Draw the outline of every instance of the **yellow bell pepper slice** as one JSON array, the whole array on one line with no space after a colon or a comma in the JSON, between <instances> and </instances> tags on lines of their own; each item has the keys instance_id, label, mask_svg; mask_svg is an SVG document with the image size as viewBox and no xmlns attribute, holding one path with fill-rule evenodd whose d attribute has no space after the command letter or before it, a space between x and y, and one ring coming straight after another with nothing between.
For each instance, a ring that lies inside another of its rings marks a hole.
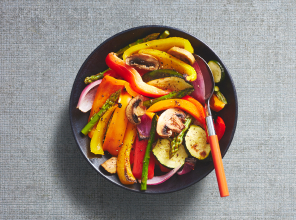
<instances>
[{"instance_id":1,"label":"yellow bell pepper slice","mask_svg":"<svg viewBox=\"0 0 296 220\"><path fill-rule=\"evenodd\" d=\"M108 109L105 113L100 119L97 125L91 140L90 144L90 148L91 152L95 154L104 155L103 144L105 134L107 129L108 123L112 115L112 114L118 105L117 104L112 107Z\"/></svg>"},{"instance_id":2,"label":"yellow bell pepper slice","mask_svg":"<svg viewBox=\"0 0 296 220\"><path fill-rule=\"evenodd\" d=\"M151 112L147 112L147 110L145 114L152 120L152 119L155 114L156 113Z\"/></svg>"},{"instance_id":3,"label":"yellow bell pepper slice","mask_svg":"<svg viewBox=\"0 0 296 220\"><path fill-rule=\"evenodd\" d=\"M171 48L175 46L176 47L184 48L185 49L191 53L194 53L194 50L190 42L186 39L178 37L170 37L170 38L154 40L139 44L131 47L124 52L123 57L124 60L129 56L136 53L140 50L145 49L156 49L162 51L167 51Z\"/></svg>"},{"instance_id":4,"label":"yellow bell pepper slice","mask_svg":"<svg viewBox=\"0 0 296 220\"><path fill-rule=\"evenodd\" d=\"M159 60L160 64L160 69L172 69L182 74L188 75L186 77L186 78L188 81L192 81L196 80L197 74L194 68L188 64L180 60L165 52L159 50L151 49L144 49L139 51L139 53L145 54L149 54L153 56Z\"/></svg>"},{"instance_id":5,"label":"yellow bell pepper slice","mask_svg":"<svg viewBox=\"0 0 296 220\"><path fill-rule=\"evenodd\" d=\"M136 183L136 180L131 170L130 159L130 153L135 139L137 135L136 125L132 124L133 123L128 122L127 128L125 134L122 147L121 148L118 155L117 162L117 173L121 183L123 184L130 185Z\"/></svg>"},{"instance_id":6,"label":"yellow bell pepper slice","mask_svg":"<svg viewBox=\"0 0 296 220\"><path fill-rule=\"evenodd\" d=\"M104 151L108 151L111 155L116 156L118 155L121 146L127 126L128 118L127 120L126 113L126 108L129 102L132 98L132 96L127 93L128 92L122 91L118 102L121 103L121 107L118 106L115 110L108 129L106 133L106 136L103 145L103 149Z\"/></svg>"}]
</instances>

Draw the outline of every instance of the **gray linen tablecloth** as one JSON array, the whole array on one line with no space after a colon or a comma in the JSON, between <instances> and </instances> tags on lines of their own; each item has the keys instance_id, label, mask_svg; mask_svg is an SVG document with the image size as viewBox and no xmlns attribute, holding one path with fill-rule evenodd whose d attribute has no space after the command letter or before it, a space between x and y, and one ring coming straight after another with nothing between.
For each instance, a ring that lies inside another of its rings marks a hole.
<instances>
[{"instance_id":1,"label":"gray linen tablecloth","mask_svg":"<svg viewBox=\"0 0 296 220\"><path fill-rule=\"evenodd\" d=\"M231 0L213 1L205 0L197 1L193 0L173 1L165 0L131 1L114 0L96 1L87 0L81 1L15 1L1 0L0 5L0 54L0 100L0 144L1 148L0 161L1 184L0 193L1 206L0 219L296 219L296 152L295 121L296 105L295 97L296 43L296 0L270 0L254 1ZM209 45L221 58L228 68L234 80L238 95L239 116L236 133L231 146L224 159L224 164L230 192L230 197L220 199L214 172L195 185L178 192L161 195L146 195L129 192L114 185L100 176L88 165L78 149L71 132L68 113L70 92L76 75L81 65L90 53L102 42L119 31L147 24L167 25L181 29L197 37Z\"/></svg>"}]
</instances>

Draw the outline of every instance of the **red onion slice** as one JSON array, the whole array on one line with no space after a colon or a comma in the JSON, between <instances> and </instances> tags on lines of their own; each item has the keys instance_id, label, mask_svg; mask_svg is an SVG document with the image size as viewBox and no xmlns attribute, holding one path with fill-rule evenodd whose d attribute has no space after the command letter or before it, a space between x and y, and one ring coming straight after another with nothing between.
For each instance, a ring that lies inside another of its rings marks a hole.
<instances>
[{"instance_id":1,"label":"red onion slice","mask_svg":"<svg viewBox=\"0 0 296 220\"><path fill-rule=\"evenodd\" d=\"M176 173L179 175L183 175L188 173L192 170L194 170L196 163L196 159L194 158L187 158L186 157L185 162L183 169L180 171Z\"/></svg>"},{"instance_id":2,"label":"red onion slice","mask_svg":"<svg viewBox=\"0 0 296 220\"><path fill-rule=\"evenodd\" d=\"M79 99L77 107L80 110L85 113L85 112L89 111L92 107L94 100L98 87L102 80L98 80L90 84L86 87L85 88L82 92Z\"/></svg>"},{"instance_id":3,"label":"red onion slice","mask_svg":"<svg viewBox=\"0 0 296 220\"><path fill-rule=\"evenodd\" d=\"M138 126L137 124L137 128L139 136L139 137L141 140L144 139L149 139L150 135L150 132L152 120L145 114L141 117L141 122Z\"/></svg>"},{"instance_id":4,"label":"red onion slice","mask_svg":"<svg viewBox=\"0 0 296 220\"><path fill-rule=\"evenodd\" d=\"M196 80L192 82L194 89L193 93L190 95L198 101L203 105L205 104L205 85L204 80L200 67L197 62L196 60L193 65L192 65L195 70L197 74L197 76Z\"/></svg>"},{"instance_id":5,"label":"red onion slice","mask_svg":"<svg viewBox=\"0 0 296 220\"><path fill-rule=\"evenodd\" d=\"M147 180L147 185L157 185L162 183L166 181L171 177L178 171L181 166L180 164L179 166L175 168L169 172L164 175L160 176L155 176L151 179ZM141 180L137 180L140 182L141 184Z\"/></svg>"}]
</instances>

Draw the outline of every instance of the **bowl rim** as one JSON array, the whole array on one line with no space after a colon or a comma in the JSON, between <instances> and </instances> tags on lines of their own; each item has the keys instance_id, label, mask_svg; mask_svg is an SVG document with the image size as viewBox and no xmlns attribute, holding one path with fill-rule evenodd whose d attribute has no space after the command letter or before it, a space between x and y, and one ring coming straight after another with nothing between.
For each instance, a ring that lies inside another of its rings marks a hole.
<instances>
[{"instance_id":1,"label":"bowl rim","mask_svg":"<svg viewBox=\"0 0 296 220\"><path fill-rule=\"evenodd\" d=\"M98 170L93 163L90 162L89 158L85 155L80 146L74 131L72 117L71 118L72 112L72 106L74 94L74 86L76 81L79 77L80 73L88 62L92 55L106 43L110 41L114 38L122 34L139 29L146 28L165 28L177 31L186 34L199 41L211 50L211 52L217 56L221 61L228 74L231 84L233 88L235 104L235 116L234 123L231 135L228 143L225 149L224 153L221 153L222 158L224 157L228 150L231 144L236 130L238 117L238 103L237 94L234 82L229 72L227 67L217 54L208 45L198 38L190 34L185 31L173 27L161 25L143 25L124 30L117 33L108 38L101 43L90 53L81 66L74 80L72 87L70 96L69 109L69 115L71 128L73 136L80 151L84 158L88 163L91 166L102 176L110 182L121 188L125 189L131 192L145 194L165 194L179 191L187 188L195 184L203 179L210 173L214 170L214 166L212 163L212 167L195 181L183 187L177 189L160 192L156 192L142 191L136 190L129 188L122 184L120 184L109 179Z\"/></svg>"}]
</instances>

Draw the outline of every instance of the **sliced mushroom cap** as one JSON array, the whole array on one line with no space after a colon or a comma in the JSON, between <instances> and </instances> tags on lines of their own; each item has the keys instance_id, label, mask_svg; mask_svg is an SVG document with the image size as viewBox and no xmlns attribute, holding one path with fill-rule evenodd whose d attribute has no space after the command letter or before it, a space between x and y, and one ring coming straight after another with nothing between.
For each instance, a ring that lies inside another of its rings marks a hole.
<instances>
[{"instance_id":1,"label":"sliced mushroom cap","mask_svg":"<svg viewBox=\"0 0 296 220\"><path fill-rule=\"evenodd\" d=\"M154 57L148 54L135 54L126 58L126 64L139 68L139 69L150 70L150 71L159 69L159 61Z\"/></svg>"},{"instance_id":2,"label":"sliced mushroom cap","mask_svg":"<svg viewBox=\"0 0 296 220\"><path fill-rule=\"evenodd\" d=\"M173 47L166 52L168 53L184 62L190 65L193 65L194 61L195 63L195 59L193 55L194 54L192 54L188 51L182 48L177 47Z\"/></svg>"},{"instance_id":3,"label":"sliced mushroom cap","mask_svg":"<svg viewBox=\"0 0 296 220\"><path fill-rule=\"evenodd\" d=\"M136 125L141 123L141 119L140 117L144 115L146 111L146 107L142 105L145 98L141 95L138 96L137 96L132 99L131 99L126 108L126 115L128 119L131 123L136 124Z\"/></svg>"},{"instance_id":4,"label":"sliced mushroom cap","mask_svg":"<svg viewBox=\"0 0 296 220\"><path fill-rule=\"evenodd\" d=\"M184 112L177 108L170 108L162 113L159 117L156 130L159 135L160 136L165 138L173 135L173 132L180 133L184 128L185 127L183 122L184 122L186 115Z\"/></svg>"}]
</instances>

